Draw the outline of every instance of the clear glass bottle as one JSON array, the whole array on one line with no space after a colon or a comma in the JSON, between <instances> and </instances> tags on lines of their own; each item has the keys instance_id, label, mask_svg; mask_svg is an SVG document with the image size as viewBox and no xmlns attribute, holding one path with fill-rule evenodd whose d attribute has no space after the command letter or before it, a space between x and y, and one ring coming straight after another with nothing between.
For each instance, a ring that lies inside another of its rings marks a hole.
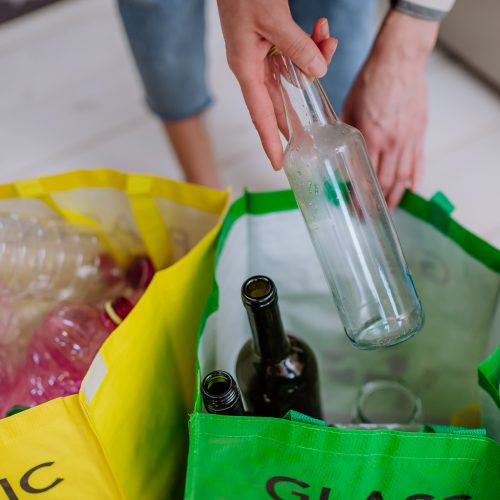
<instances>
[{"instance_id":1,"label":"clear glass bottle","mask_svg":"<svg viewBox=\"0 0 500 500\"><path fill-rule=\"evenodd\" d=\"M382 193L370 162L363 137L357 129L339 121L318 80L307 76L276 49L270 53L273 74L280 90L289 133L289 140L284 157L284 169L305 221L336 304L347 335L354 345L362 349L370 349L395 345L413 336L423 325L423 312L418 298Z\"/></svg>"},{"instance_id":2,"label":"clear glass bottle","mask_svg":"<svg viewBox=\"0 0 500 500\"><path fill-rule=\"evenodd\" d=\"M368 381L360 390L353 408L352 417L353 423L380 425L384 424L410 425L419 422L422 414L422 404L420 398L415 395L406 385L399 381L386 379Z\"/></svg>"}]
</instances>

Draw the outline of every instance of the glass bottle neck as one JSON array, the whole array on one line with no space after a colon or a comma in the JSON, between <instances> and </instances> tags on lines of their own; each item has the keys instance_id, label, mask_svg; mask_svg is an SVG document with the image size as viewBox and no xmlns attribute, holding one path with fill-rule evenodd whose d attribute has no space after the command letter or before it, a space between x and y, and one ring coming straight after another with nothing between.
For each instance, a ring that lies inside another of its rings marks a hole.
<instances>
[{"instance_id":1,"label":"glass bottle neck","mask_svg":"<svg viewBox=\"0 0 500 500\"><path fill-rule=\"evenodd\" d=\"M204 379L201 386L201 391L204 404L207 412L228 415L243 415L244 413L240 392L236 382L230 374L221 370L216 370L208 374Z\"/></svg>"},{"instance_id":2,"label":"glass bottle neck","mask_svg":"<svg viewBox=\"0 0 500 500\"><path fill-rule=\"evenodd\" d=\"M288 58L279 53L270 56L274 77L279 87L290 136L304 130L309 130L317 126L322 126L339 121L329 101L321 84L318 79L306 75Z\"/></svg>"},{"instance_id":3,"label":"glass bottle neck","mask_svg":"<svg viewBox=\"0 0 500 500\"><path fill-rule=\"evenodd\" d=\"M257 354L266 361L276 363L284 359L288 356L290 349L290 344L283 326L277 300L276 300L263 307L255 308L247 307L247 311L252 334L254 349Z\"/></svg>"}]
</instances>

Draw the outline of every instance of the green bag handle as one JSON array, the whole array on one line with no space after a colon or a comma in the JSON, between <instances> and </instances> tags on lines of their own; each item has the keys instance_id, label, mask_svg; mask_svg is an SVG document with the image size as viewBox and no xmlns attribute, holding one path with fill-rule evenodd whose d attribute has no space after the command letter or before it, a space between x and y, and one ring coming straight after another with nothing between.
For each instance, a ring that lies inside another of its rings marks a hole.
<instances>
[{"instance_id":1,"label":"green bag handle","mask_svg":"<svg viewBox=\"0 0 500 500\"><path fill-rule=\"evenodd\" d=\"M447 434L462 435L480 437L486 437L487 435L486 429L482 428L468 428L456 426L443 425L429 424L424 424L419 432L422 433L434 433Z\"/></svg>"},{"instance_id":2,"label":"green bag handle","mask_svg":"<svg viewBox=\"0 0 500 500\"><path fill-rule=\"evenodd\" d=\"M326 427L327 425L324 420L314 418L301 413L294 410L289 410L283 417L283 419L301 423L309 424Z\"/></svg>"},{"instance_id":3,"label":"green bag handle","mask_svg":"<svg viewBox=\"0 0 500 500\"><path fill-rule=\"evenodd\" d=\"M456 426L439 425L431 424L423 424L421 429L417 432L422 433L432 433L449 434L482 437L487 437L486 429L482 428L477 428L473 429ZM293 410L289 410L284 416L283 419L289 420L295 422L320 426L325 427L327 426L326 421L314 418Z\"/></svg>"},{"instance_id":4,"label":"green bag handle","mask_svg":"<svg viewBox=\"0 0 500 500\"><path fill-rule=\"evenodd\" d=\"M438 191L431 197L430 202L437 206L449 216L454 211L455 207L454 205L444 193L440 191Z\"/></svg>"},{"instance_id":5,"label":"green bag handle","mask_svg":"<svg viewBox=\"0 0 500 500\"><path fill-rule=\"evenodd\" d=\"M500 411L500 392L499 388L500 384L500 347L499 345L495 352L480 364L478 368L478 374L479 384L491 398Z\"/></svg>"},{"instance_id":6,"label":"green bag handle","mask_svg":"<svg viewBox=\"0 0 500 500\"><path fill-rule=\"evenodd\" d=\"M455 207L442 191L438 191L430 198L429 215L429 219L431 223L442 231L443 233L448 234L451 219L450 216Z\"/></svg>"}]
</instances>

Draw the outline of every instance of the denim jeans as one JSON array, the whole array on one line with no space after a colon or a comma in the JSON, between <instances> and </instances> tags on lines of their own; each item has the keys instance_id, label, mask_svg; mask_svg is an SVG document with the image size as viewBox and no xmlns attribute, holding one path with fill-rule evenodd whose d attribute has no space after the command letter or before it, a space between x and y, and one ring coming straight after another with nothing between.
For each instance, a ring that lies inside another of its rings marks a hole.
<instances>
[{"instance_id":1,"label":"denim jeans","mask_svg":"<svg viewBox=\"0 0 500 500\"><path fill-rule=\"evenodd\" d=\"M153 112L166 121L174 121L199 114L212 103L206 79L205 22L205 0L118 0L119 8L132 51L145 89L147 103ZM368 53L374 34L374 0L289 0L293 18L309 34L317 17L325 17L329 19L331 35L339 39L339 44L327 74L322 80L325 89L337 112L341 112L343 103L354 79Z\"/></svg>"}]
</instances>

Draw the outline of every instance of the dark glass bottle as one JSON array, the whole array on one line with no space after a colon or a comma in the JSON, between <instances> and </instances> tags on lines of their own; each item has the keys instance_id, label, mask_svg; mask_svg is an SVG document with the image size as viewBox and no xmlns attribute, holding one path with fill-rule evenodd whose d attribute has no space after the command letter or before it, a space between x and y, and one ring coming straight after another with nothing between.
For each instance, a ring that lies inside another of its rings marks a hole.
<instances>
[{"instance_id":1,"label":"dark glass bottle","mask_svg":"<svg viewBox=\"0 0 500 500\"><path fill-rule=\"evenodd\" d=\"M202 397L206 411L209 413L224 415L244 415L244 411L240 393L236 382L230 374L221 370L217 370L209 373L204 379L201 386Z\"/></svg>"},{"instance_id":2,"label":"dark glass bottle","mask_svg":"<svg viewBox=\"0 0 500 500\"><path fill-rule=\"evenodd\" d=\"M246 280L242 287L242 300L247 312L253 337L244 345L239 354L236 369L237 378L248 412L258 416L282 417L288 410L294 410L316 418L322 418L317 363L313 352L305 343L294 336L285 334L279 310L277 290L272 280L264 276L255 276Z\"/></svg>"}]
</instances>

